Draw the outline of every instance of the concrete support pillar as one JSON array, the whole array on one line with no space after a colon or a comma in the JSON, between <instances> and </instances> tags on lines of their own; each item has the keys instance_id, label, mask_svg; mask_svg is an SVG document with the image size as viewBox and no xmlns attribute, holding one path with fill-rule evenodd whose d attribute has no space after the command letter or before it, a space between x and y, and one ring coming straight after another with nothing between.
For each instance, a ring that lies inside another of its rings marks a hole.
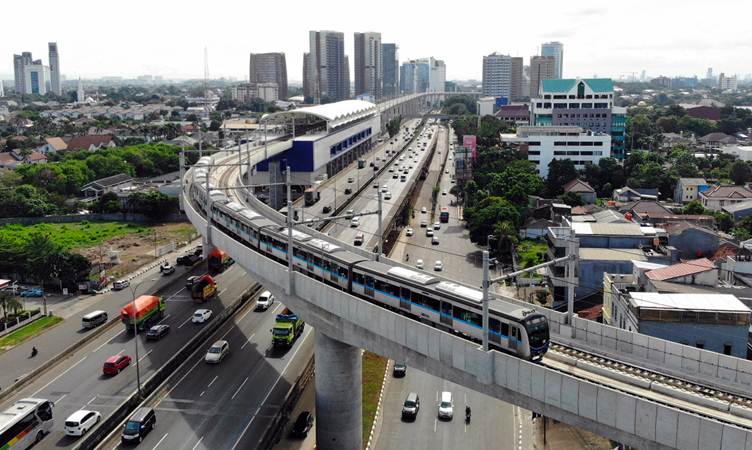
<instances>
[{"instance_id":1,"label":"concrete support pillar","mask_svg":"<svg viewBox=\"0 0 752 450\"><path fill-rule=\"evenodd\" d=\"M363 449L362 436L362 362L360 349L333 339L316 331L315 354L316 423L316 445L318 450L359 450Z\"/></svg>"}]
</instances>

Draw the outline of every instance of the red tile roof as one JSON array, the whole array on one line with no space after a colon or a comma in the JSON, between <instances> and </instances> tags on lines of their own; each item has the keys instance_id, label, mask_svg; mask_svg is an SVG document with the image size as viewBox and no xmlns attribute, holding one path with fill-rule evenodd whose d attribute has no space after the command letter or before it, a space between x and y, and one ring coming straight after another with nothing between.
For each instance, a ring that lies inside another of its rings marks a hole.
<instances>
[{"instance_id":1,"label":"red tile roof","mask_svg":"<svg viewBox=\"0 0 752 450\"><path fill-rule=\"evenodd\" d=\"M665 268L651 270L645 273L646 277L652 280L660 281L664 281L691 275L708 271L709 270L717 270L713 262L706 258L702 258L689 261L683 263L675 264Z\"/></svg>"},{"instance_id":2,"label":"red tile roof","mask_svg":"<svg viewBox=\"0 0 752 450\"><path fill-rule=\"evenodd\" d=\"M585 182L578 179L574 179L564 185L564 192L585 193L594 193L595 191L589 184Z\"/></svg>"},{"instance_id":3,"label":"red tile roof","mask_svg":"<svg viewBox=\"0 0 752 450\"><path fill-rule=\"evenodd\" d=\"M68 145L67 150L84 150L89 149L92 144L97 147L108 144L112 141L113 137L110 135L86 135L84 136L77 136L70 139L67 143Z\"/></svg>"},{"instance_id":4,"label":"red tile roof","mask_svg":"<svg viewBox=\"0 0 752 450\"><path fill-rule=\"evenodd\" d=\"M700 193L707 198L752 198L752 191L743 186L733 185L718 185Z\"/></svg>"}]
</instances>

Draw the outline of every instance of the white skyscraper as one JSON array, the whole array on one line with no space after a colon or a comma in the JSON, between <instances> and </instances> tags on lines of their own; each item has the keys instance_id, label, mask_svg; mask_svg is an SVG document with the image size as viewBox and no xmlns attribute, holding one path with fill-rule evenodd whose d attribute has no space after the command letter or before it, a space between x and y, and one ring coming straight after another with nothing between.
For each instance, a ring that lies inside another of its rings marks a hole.
<instances>
[{"instance_id":1,"label":"white skyscraper","mask_svg":"<svg viewBox=\"0 0 752 450\"><path fill-rule=\"evenodd\" d=\"M500 54L496 52L483 57L482 90L483 96L511 98L512 73L512 56Z\"/></svg>"},{"instance_id":2,"label":"white skyscraper","mask_svg":"<svg viewBox=\"0 0 752 450\"><path fill-rule=\"evenodd\" d=\"M2 80L0 80L0 97L3 97L4 95L4 88Z\"/></svg>"},{"instance_id":3,"label":"white skyscraper","mask_svg":"<svg viewBox=\"0 0 752 450\"><path fill-rule=\"evenodd\" d=\"M41 64L41 61L37 61L33 64L27 65L24 68L24 79L25 83L24 94L30 94L45 95L47 92L49 81L49 67Z\"/></svg>"},{"instance_id":4,"label":"white skyscraper","mask_svg":"<svg viewBox=\"0 0 752 450\"><path fill-rule=\"evenodd\" d=\"M562 79L563 69L563 44L560 42L550 42L544 43L541 47L541 56L550 56L554 57L555 61L554 74L554 78L558 79Z\"/></svg>"},{"instance_id":5,"label":"white skyscraper","mask_svg":"<svg viewBox=\"0 0 752 450\"><path fill-rule=\"evenodd\" d=\"M49 59L50 81L50 90L57 95L62 95L61 80L59 56L56 42L48 42Z\"/></svg>"},{"instance_id":6,"label":"white skyscraper","mask_svg":"<svg viewBox=\"0 0 752 450\"><path fill-rule=\"evenodd\" d=\"M85 94L82 83L81 79L79 77L77 87L77 103L84 103L85 101Z\"/></svg>"}]
</instances>

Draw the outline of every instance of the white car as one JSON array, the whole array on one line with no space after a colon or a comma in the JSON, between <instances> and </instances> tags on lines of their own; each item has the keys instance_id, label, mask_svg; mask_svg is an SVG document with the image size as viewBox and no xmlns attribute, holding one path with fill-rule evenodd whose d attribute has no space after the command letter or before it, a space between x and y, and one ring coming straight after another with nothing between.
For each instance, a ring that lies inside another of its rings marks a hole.
<instances>
[{"instance_id":1,"label":"white car","mask_svg":"<svg viewBox=\"0 0 752 450\"><path fill-rule=\"evenodd\" d=\"M429 237L433 237L434 235L434 230L430 228L427 228L426 231L426 236Z\"/></svg>"},{"instance_id":2,"label":"white car","mask_svg":"<svg viewBox=\"0 0 752 450\"><path fill-rule=\"evenodd\" d=\"M205 356L205 362L210 363L219 363L229 352L229 343L225 340L218 340L209 348Z\"/></svg>"},{"instance_id":3,"label":"white car","mask_svg":"<svg viewBox=\"0 0 752 450\"><path fill-rule=\"evenodd\" d=\"M101 414L97 411L83 410L78 410L69 416L65 421L64 427L66 436L81 436L98 423L101 418Z\"/></svg>"},{"instance_id":4,"label":"white car","mask_svg":"<svg viewBox=\"0 0 752 450\"><path fill-rule=\"evenodd\" d=\"M425 214L426 212L427 214L427 209L424 205L421 209L421 213Z\"/></svg>"},{"instance_id":5,"label":"white car","mask_svg":"<svg viewBox=\"0 0 752 450\"><path fill-rule=\"evenodd\" d=\"M421 269L421 270L424 269L424 263L422 259L418 259L416 262L416 268Z\"/></svg>"},{"instance_id":6,"label":"white car","mask_svg":"<svg viewBox=\"0 0 752 450\"><path fill-rule=\"evenodd\" d=\"M440 222L436 221L438 222L434 222L433 227L434 230L439 230L441 227Z\"/></svg>"},{"instance_id":7,"label":"white car","mask_svg":"<svg viewBox=\"0 0 752 450\"><path fill-rule=\"evenodd\" d=\"M113 290L121 290L126 288L130 286L130 284L129 280L118 280L113 283Z\"/></svg>"},{"instance_id":8,"label":"white car","mask_svg":"<svg viewBox=\"0 0 752 450\"><path fill-rule=\"evenodd\" d=\"M442 195L446 196L447 195L447 191L445 190L443 190L442 193Z\"/></svg>"},{"instance_id":9,"label":"white car","mask_svg":"<svg viewBox=\"0 0 752 450\"><path fill-rule=\"evenodd\" d=\"M406 236L412 236L414 235L414 231L413 228L409 227L407 227L406 230Z\"/></svg>"},{"instance_id":10,"label":"white car","mask_svg":"<svg viewBox=\"0 0 752 450\"><path fill-rule=\"evenodd\" d=\"M384 200L390 200L392 197L391 192L387 191L384 195Z\"/></svg>"},{"instance_id":11,"label":"white car","mask_svg":"<svg viewBox=\"0 0 752 450\"><path fill-rule=\"evenodd\" d=\"M388 192L388 187L385 183L381 188L381 192L384 193Z\"/></svg>"},{"instance_id":12,"label":"white car","mask_svg":"<svg viewBox=\"0 0 752 450\"><path fill-rule=\"evenodd\" d=\"M257 301L256 308L258 310L266 310L274 303L275 299L274 295L269 292L271 291L264 291L259 297Z\"/></svg>"},{"instance_id":13,"label":"white car","mask_svg":"<svg viewBox=\"0 0 752 450\"><path fill-rule=\"evenodd\" d=\"M212 315L212 311L208 309L197 309L194 313L191 319L192 323L203 323L209 320Z\"/></svg>"},{"instance_id":14,"label":"white car","mask_svg":"<svg viewBox=\"0 0 752 450\"><path fill-rule=\"evenodd\" d=\"M351 223L350 226L355 228L359 226L359 216L356 216L351 219Z\"/></svg>"},{"instance_id":15,"label":"white car","mask_svg":"<svg viewBox=\"0 0 752 450\"><path fill-rule=\"evenodd\" d=\"M345 214L350 216L354 214L354 210L352 209L347 209L345 213Z\"/></svg>"},{"instance_id":16,"label":"white car","mask_svg":"<svg viewBox=\"0 0 752 450\"><path fill-rule=\"evenodd\" d=\"M451 420L453 416L453 405L452 396L451 392L445 391L441 393L440 399L440 403L438 409L438 418L440 419Z\"/></svg>"},{"instance_id":17,"label":"white car","mask_svg":"<svg viewBox=\"0 0 752 450\"><path fill-rule=\"evenodd\" d=\"M443 271L443 262L440 260L436 260L434 266L434 271Z\"/></svg>"}]
</instances>

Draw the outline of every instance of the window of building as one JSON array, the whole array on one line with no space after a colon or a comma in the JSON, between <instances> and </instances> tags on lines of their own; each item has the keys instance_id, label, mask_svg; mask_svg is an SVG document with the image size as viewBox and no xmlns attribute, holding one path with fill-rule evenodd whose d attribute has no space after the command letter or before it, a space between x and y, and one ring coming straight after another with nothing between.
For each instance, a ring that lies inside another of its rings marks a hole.
<instances>
[{"instance_id":1,"label":"window of building","mask_svg":"<svg viewBox=\"0 0 752 450\"><path fill-rule=\"evenodd\" d=\"M528 155L540 155L540 151L538 150L529 150L528 153Z\"/></svg>"},{"instance_id":2,"label":"window of building","mask_svg":"<svg viewBox=\"0 0 752 450\"><path fill-rule=\"evenodd\" d=\"M565 109L567 108L567 104L563 103L555 103L553 107L555 108L553 109Z\"/></svg>"},{"instance_id":3,"label":"window of building","mask_svg":"<svg viewBox=\"0 0 752 450\"><path fill-rule=\"evenodd\" d=\"M554 144L554 146L565 146L567 145L566 141L555 141Z\"/></svg>"},{"instance_id":4,"label":"window of building","mask_svg":"<svg viewBox=\"0 0 752 450\"><path fill-rule=\"evenodd\" d=\"M730 343L724 343L723 350L723 354L727 355L731 355L732 351L732 344Z\"/></svg>"},{"instance_id":5,"label":"window of building","mask_svg":"<svg viewBox=\"0 0 752 450\"><path fill-rule=\"evenodd\" d=\"M540 146L541 144L541 142L539 141L529 141L528 144L530 146Z\"/></svg>"},{"instance_id":6,"label":"window of building","mask_svg":"<svg viewBox=\"0 0 752 450\"><path fill-rule=\"evenodd\" d=\"M570 93L569 98L570 99L574 99L576 98L575 95L571 95Z\"/></svg>"},{"instance_id":7,"label":"window of building","mask_svg":"<svg viewBox=\"0 0 752 450\"><path fill-rule=\"evenodd\" d=\"M542 104L543 105L541 102L537 102L536 105L537 108L542 108Z\"/></svg>"},{"instance_id":8,"label":"window of building","mask_svg":"<svg viewBox=\"0 0 752 450\"><path fill-rule=\"evenodd\" d=\"M592 108L592 103L582 103L581 106L581 108L585 109L590 108Z\"/></svg>"},{"instance_id":9,"label":"window of building","mask_svg":"<svg viewBox=\"0 0 752 450\"><path fill-rule=\"evenodd\" d=\"M568 97L565 95L554 95L553 99L565 99Z\"/></svg>"},{"instance_id":10,"label":"window of building","mask_svg":"<svg viewBox=\"0 0 752 450\"><path fill-rule=\"evenodd\" d=\"M569 106L567 106L571 109L578 109L580 105L579 103L569 103Z\"/></svg>"},{"instance_id":11,"label":"window of building","mask_svg":"<svg viewBox=\"0 0 752 450\"><path fill-rule=\"evenodd\" d=\"M551 108L551 103L544 103L544 108L549 109L547 108Z\"/></svg>"},{"instance_id":12,"label":"window of building","mask_svg":"<svg viewBox=\"0 0 752 450\"><path fill-rule=\"evenodd\" d=\"M545 94L544 97L544 99L551 99L551 95L549 94Z\"/></svg>"},{"instance_id":13,"label":"window of building","mask_svg":"<svg viewBox=\"0 0 752 450\"><path fill-rule=\"evenodd\" d=\"M600 141L596 141L592 143L594 144L592 145L597 146L602 146L603 143Z\"/></svg>"},{"instance_id":14,"label":"window of building","mask_svg":"<svg viewBox=\"0 0 752 450\"><path fill-rule=\"evenodd\" d=\"M592 95L590 94L589 94L584 97L587 99L592 99Z\"/></svg>"},{"instance_id":15,"label":"window of building","mask_svg":"<svg viewBox=\"0 0 752 450\"><path fill-rule=\"evenodd\" d=\"M598 102L600 103L595 103L594 106L595 108L599 108L604 109L608 107L608 104L606 103L602 103Z\"/></svg>"},{"instance_id":16,"label":"window of building","mask_svg":"<svg viewBox=\"0 0 752 450\"><path fill-rule=\"evenodd\" d=\"M581 99L584 98L585 94L585 87L584 82L581 81L578 85L577 90L577 97Z\"/></svg>"}]
</instances>

